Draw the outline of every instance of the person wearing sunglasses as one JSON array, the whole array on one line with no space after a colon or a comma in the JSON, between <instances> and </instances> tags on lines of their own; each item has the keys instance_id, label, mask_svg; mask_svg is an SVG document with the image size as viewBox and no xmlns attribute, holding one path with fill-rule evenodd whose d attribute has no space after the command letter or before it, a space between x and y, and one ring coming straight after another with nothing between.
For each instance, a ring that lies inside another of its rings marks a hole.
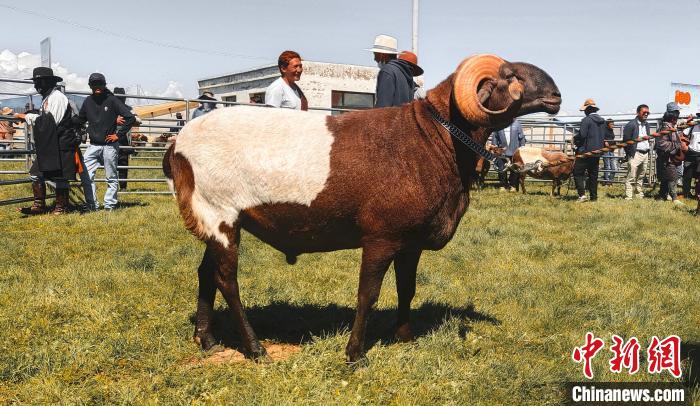
<instances>
[{"instance_id":1,"label":"person wearing sunglasses","mask_svg":"<svg viewBox=\"0 0 700 406\"><path fill-rule=\"evenodd\" d=\"M632 200L635 195L640 198L644 198L643 187L643 179L647 168L649 157L650 145L649 141L643 141L624 147L627 162L628 162L627 174L625 184L625 200ZM645 104L640 104L636 110L636 117L627 123L623 129L623 142L636 139L651 134L649 124L647 121L649 114L649 107Z\"/></svg>"}]
</instances>

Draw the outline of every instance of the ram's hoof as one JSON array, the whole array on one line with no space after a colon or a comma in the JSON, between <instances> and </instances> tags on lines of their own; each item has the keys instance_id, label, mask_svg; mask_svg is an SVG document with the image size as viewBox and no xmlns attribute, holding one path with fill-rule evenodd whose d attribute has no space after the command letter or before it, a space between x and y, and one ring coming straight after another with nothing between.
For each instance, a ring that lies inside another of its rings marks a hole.
<instances>
[{"instance_id":1,"label":"ram's hoof","mask_svg":"<svg viewBox=\"0 0 700 406\"><path fill-rule=\"evenodd\" d=\"M208 334L202 334L200 335L194 335L194 341L199 345L200 345L203 350L208 352L213 350L217 345L216 341L213 336L214 335Z\"/></svg>"},{"instance_id":2,"label":"ram's hoof","mask_svg":"<svg viewBox=\"0 0 700 406\"><path fill-rule=\"evenodd\" d=\"M286 256L286 262L290 265L294 265L297 261L297 257L295 254L291 254L287 253Z\"/></svg>"},{"instance_id":3,"label":"ram's hoof","mask_svg":"<svg viewBox=\"0 0 700 406\"><path fill-rule=\"evenodd\" d=\"M246 357L253 360L258 362L263 361L267 359L267 352L265 348L260 344L258 343L259 344L253 346L251 350L247 352Z\"/></svg>"}]
</instances>

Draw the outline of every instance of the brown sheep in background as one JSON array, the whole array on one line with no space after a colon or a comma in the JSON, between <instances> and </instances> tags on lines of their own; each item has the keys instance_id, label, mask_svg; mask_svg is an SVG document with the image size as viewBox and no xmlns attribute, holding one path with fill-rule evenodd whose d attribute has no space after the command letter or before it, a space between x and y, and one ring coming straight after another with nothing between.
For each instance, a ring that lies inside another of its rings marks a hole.
<instances>
[{"instance_id":1,"label":"brown sheep in background","mask_svg":"<svg viewBox=\"0 0 700 406\"><path fill-rule=\"evenodd\" d=\"M487 160L482 156L480 156L475 167L476 177L475 182L474 182L478 190L482 189L485 183L485 179L489 171L491 166L491 161ZM497 156L501 156L505 148L498 148L491 144L487 144L485 147L487 151L492 153Z\"/></svg>"},{"instance_id":2,"label":"brown sheep in background","mask_svg":"<svg viewBox=\"0 0 700 406\"><path fill-rule=\"evenodd\" d=\"M569 159L567 155L560 151L552 151L536 147L519 147L514 154L511 162L519 168L528 168L528 164L535 167L520 173L520 187L523 194L526 194L525 185L525 179L527 175L537 179L552 180L552 190L550 194L552 196L560 195L560 189L562 182L569 179L573 171L574 161L571 160L565 163L548 167L542 167L538 165L533 165L538 161L545 164Z\"/></svg>"}]
</instances>

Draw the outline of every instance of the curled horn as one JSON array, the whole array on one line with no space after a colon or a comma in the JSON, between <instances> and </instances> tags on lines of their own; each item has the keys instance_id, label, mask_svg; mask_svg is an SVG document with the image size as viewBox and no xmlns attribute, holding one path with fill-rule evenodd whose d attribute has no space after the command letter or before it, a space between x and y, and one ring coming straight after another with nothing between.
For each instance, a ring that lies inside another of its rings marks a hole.
<instances>
[{"instance_id":1,"label":"curled horn","mask_svg":"<svg viewBox=\"0 0 700 406\"><path fill-rule=\"evenodd\" d=\"M495 55L483 54L470 57L462 62L456 72L454 82L454 97L457 107L464 118L475 125L486 126L498 121L500 116L510 108L512 103L499 110L490 110L485 105L495 88L499 79L505 79L499 72L506 61ZM508 93L513 102L520 100L524 89L523 85L512 75L508 80Z\"/></svg>"}]
</instances>

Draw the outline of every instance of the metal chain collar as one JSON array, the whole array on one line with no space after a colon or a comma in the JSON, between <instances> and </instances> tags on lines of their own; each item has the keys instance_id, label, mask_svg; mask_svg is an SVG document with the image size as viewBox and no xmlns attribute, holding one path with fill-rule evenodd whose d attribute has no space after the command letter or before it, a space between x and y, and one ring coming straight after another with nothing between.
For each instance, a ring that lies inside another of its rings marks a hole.
<instances>
[{"instance_id":1,"label":"metal chain collar","mask_svg":"<svg viewBox=\"0 0 700 406\"><path fill-rule=\"evenodd\" d=\"M450 134L461 142L474 152L492 163L499 157L488 151L481 145L448 120L442 118L432 106L428 106L428 109L434 120L443 126Z\"/></svg>"}]
</instances>

